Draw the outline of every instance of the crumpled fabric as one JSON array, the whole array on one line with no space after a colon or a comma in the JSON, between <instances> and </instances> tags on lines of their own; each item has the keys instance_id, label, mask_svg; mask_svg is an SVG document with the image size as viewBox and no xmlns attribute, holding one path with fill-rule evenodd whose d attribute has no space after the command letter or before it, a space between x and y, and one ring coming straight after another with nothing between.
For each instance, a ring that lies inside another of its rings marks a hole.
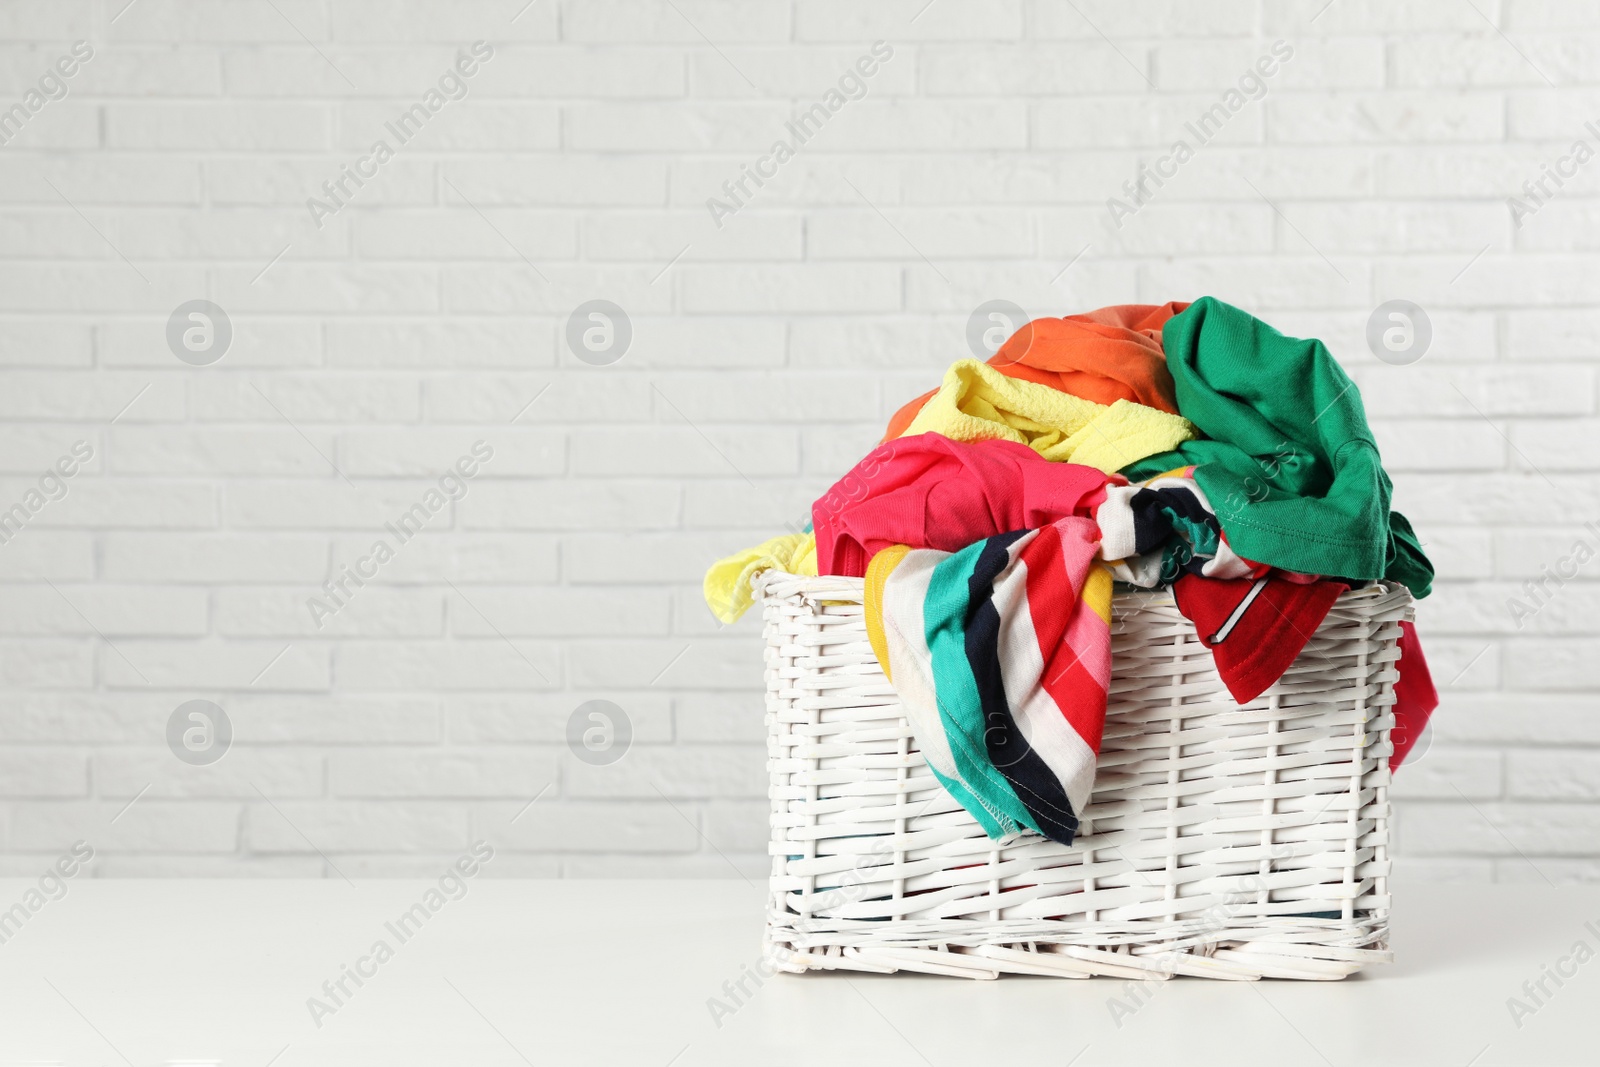
<instances>
[{"instance_id":1,"label":"crumpled fabric","mask_svg":"<svg viewBox=\"0 0 1600 1067\"><path fill-rule=\"evenodd\" d=\"M947 369L943 383L911 421L903 436L935 432L957 441L1008 440L1027 445L1047 460L1083 464L1110 474L1151 454L1166 452L1195 437L1194 426L1180 416L1120 398L1106 406L1047 386L1011 377L978 360L958 360Z\"/></svg>"},{"instance_id":2,"label":"crumpled fabric","mask_svg":"<svg viewBox=\"0 0 1600 1067\"><path fill-rule=\"evenodd\" d=\"M921 751L937 778L994 839L1025 828L1070 845L1091 795L1105 717L1110 676L1111 578L1095 558L1098 533L1092 519L1071 515L1038 529L1002 532L955 553L890 545L873 558L865 578L864 617L872 649L898 694Z\"/></svg>"},{"instance_id":3,"label":"crumpled fabric","mask_svg":"<svg viewBox=\"0 0 1600 1067\"><path fill-rule=\"evenodd\" d=\"M1359 392L1321 341L1289 338L1243 311L1206 296L1169 320L1163 329L1164 347L1180 410L1206 438L1182 443L1173 453L1148 457L1124 471L1132 481L1182 464L1196 465L1195 479L1212 503L1227 541L1238 556L1285 570L1365 581L1384 578L1406 585L1419 600L1429 594L1433 570L1408 521L1390 508L1392 486L1367 423Z\"/></svg>"},{"instance_id":4,"label":"crumpled fabric","mask_svg":"<svg viewBox=\"0 0 1600 1067\"><path fill-rule=\"evenodd\" d=\"M1124 480L1083 465L1049 462L1025 445L1000 439L964 444L930 432L880 444L812 505L819 573L862 577L872 556L892 544L955 551L999 533L1038 528L1069 516L1089 517L1104 498L1105 487Z\"/></svg>"},{"instance_id":5,"label":"crumpled fabric","mask_svg":"<svg viewBox=\"0 0 1600 1067\"><path fill-rule=\"evenodd\" d=\"M987 362L1007 376L1041 385L1099 404L1109 405L1123 399L1175 415L1180 412L1165 360L1162 331L1165 323L1189 306L1181 301L1159 305L1118 305L1060 318L1037 318L1019 328ZM924 404L935 394L931 391L905 404L891 419L884 440L902 437Z\"/></svg>"},{"instance_id":6,"label":"crumpled fabric","mask_svg":"<svg viewBox=\"0 0 1600 1067\"><path fill-rule=\"evenodd\" d=\"M814 534L809 533L781 535L717 561L708 570L703 581L703 596L709 608L722 623L731 624L743 615L753 603L752 585L755 577L765 570L778 570L801 575L817 575Z\"/></svg>"},{"instance_id":7,"label":"crumpled fabric","mask_svg":"<svg viewBox=\"0 0 1600 1067\"><path fill-rule=\"evenodd\" d=\"M1239 558L1228 544L1205 493L1194 480L1192 467L1183 467L1133 485L1107 487L1105 500L1095 511L1101 534L1100 553L1116 579L1141 588L1167 587L1187 572L1223 579L1261 576L1271 568Z\"/></svg>"},{"instance_id":8,"label":"crumpled fabric","mask_svg":"<svg viewBox=\"0 0 1600 1067\"><path fill-rule=\"evenodd\" d=\"M1197 637L1211 652L1214 665L1230 694L1241 705L1252 701L1277 681L1297 658L1339 596L1349 588L1344 583L1324 580L1305 585L1275 576L1253 579L1213 579L1190 573L1182 576L1172 587L1177 609L1195 624Z\"/></svg>"}]
</instances>

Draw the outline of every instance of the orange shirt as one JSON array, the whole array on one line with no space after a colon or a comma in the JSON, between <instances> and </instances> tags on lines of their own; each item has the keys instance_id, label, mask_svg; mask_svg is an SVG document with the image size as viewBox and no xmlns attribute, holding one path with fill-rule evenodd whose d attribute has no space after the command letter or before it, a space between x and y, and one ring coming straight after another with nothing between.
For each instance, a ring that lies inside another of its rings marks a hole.
<instances>
[{"instance_id":1,"label":"orange shirt","mask_svg":"<svg viewBox=\"0 0 1600 1067\"><path fill-rule=\"evenodd\" d=\"M1120 305L1062 318L1040 318L1022 326L987 362L1007 376L1049 386L1093 402L1106 405L1125 399L1177 415L1173 381L1165 363L1160 331L1167 320L1187 308L1187 302L1170 302L1163 305ZM936 389L909 402L893 415L883 441L900 437Z\"/></svg>"}]
</instances>

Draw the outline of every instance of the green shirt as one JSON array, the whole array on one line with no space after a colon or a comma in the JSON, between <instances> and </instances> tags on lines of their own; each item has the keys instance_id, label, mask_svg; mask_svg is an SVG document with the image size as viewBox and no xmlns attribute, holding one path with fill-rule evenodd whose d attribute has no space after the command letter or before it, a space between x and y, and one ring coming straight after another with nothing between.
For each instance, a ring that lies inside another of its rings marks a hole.
<instances>
[{"instance_id":1,"label":"green shirt","mask_svg":"<svg viewBox=\"0 0 1600 1067\"><path fill-rule=\"evenodd\" d=\"M1241 310L1206 296L1164 324L1163 343L1180 413L1209 438L1184 443L1175 451L1142 459L1121 472L1136 481L1182 465L1196 465L1195 479L1208 498L1232 549L1243 558L1292 571L1361 580L1384 578L1404 584L1420 599L1429 593L1433 570L1405 517L1389 509L1393 489L1368 426L1358 390L1321 342L1287 337Z\"/></svg>"}]
</instances>

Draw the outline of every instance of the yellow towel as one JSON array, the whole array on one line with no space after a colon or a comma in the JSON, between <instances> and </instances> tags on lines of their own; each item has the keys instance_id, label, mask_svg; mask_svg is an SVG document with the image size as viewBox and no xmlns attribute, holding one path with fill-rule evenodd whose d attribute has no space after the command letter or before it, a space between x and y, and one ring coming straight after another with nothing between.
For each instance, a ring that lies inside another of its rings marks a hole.
<instances>
[{"instance_id":1,"label":"yellow towel","mask_svg":"<svg viewBox=\"0 0 1600 1067\"><path fill-rule=\"evenodd\" d=\"M758 572L775 569L794 574L815 576L817 572L815 537L813 533L780 535L752 548L741 551L718 561L707 571L703 584L703 594L709 608L720 621L731 625L753 604L752 583Z\"/></svg>"},{"instance_id":2,"label":"yellow towel","mask_svg":"<svg viewBox=\"0 0 1600 1067\"><path fill-rule=\"evenodd\" d=\"M1048 460L1081 464L1110 473L1153 454L1169 451L1196 436L1193 425L1182 417L1122 399L1108 406L1098 404L1048 386L1009 377L976 359L955 361L948 369L941 386L907 428L905 436L934 431L959 442L1002 439L1028 445Z\"/></svg>"}]
</instances>

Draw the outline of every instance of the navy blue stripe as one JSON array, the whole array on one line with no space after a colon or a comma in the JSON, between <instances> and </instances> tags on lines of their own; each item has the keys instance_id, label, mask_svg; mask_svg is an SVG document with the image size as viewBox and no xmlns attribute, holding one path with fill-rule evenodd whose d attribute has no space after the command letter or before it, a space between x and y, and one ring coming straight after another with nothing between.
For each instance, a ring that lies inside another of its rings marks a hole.
<instances>
[{"instance_id":1,"label":"navy blue stripe","mask_svg":"<svg viewBox=\"0 0 1600 1067\"><path fill-rule=\"evenodd\" d=\"M985 727L984 743L992 764L1001 771L1046 837L1070 845L1080 825L1059 779L1040 755L1032 749L1015 722L1005 694L999 650L1000 615L993 601L994 581L1010 562L1009 548L1024 532L1015 532L988 539L969 577L969 612L964 638L967 656L979 693Z\"/></svg>"},{"instance_id":2,"label":"navy blue stripe","mask_svg":"<svg viewBox=\"0 0 1600 1067\"><path fill-rule=\"evenodd\" d=\"M1221 531L1216 517L1201 504L1195 494L1187 488L1170 487L1158 489L1142 489L1129 500L1135 532L1135 552L1142 556L1161 545L1173 533L1173 524L1170 512L1198 525L1205 524L1214 532Z\"/></svg>"}]
</instances>

